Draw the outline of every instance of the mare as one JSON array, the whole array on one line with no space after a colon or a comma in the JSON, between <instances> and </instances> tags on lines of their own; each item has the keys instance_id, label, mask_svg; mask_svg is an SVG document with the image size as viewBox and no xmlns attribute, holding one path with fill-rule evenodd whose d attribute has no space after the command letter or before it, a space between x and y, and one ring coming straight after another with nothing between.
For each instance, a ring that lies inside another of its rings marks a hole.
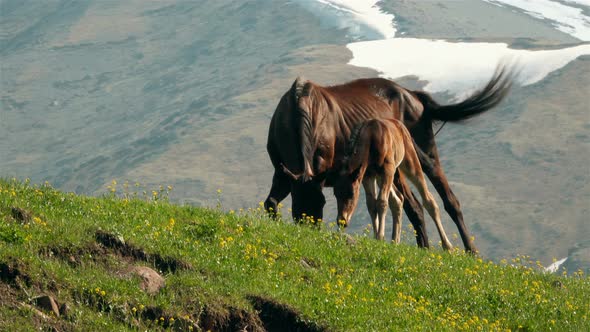
<instances>
[{"instance_id":1,"label":"mare","mask_svg":"<svg viewBox=\"0 0 590 332\"><path fill-rule=\"evenodd\" d=\"M359 79L344 84L324 87L298 77L289 90L284 93L275 110L270 123L267 144L267 150L274 169L271 188L264 205L266 210L275 217L278 204L290 193L292 197L292 217L297 221L305 215L318 219L323 218L324 196L322 192L323 187L333 185L342 166L347 139L356 125L373 118L394 118L402 121L411 133L423 170L441 197L446 211L456 224L466 250L473 253L477 250L465 225L459 202L451 189L441 166L434 138L433 121L460 122L489 110L501 102L508 93L513 81L514 71L500 64L494 74L485 86L462 101L446 105L440 105L426 92L409 90L388 79L380 78ZM422 247L429 247L421 205L404 181L394 181L404 197L404 209L415 229L417 244Z\"/></svg>"},{"instance_id":2,"label":"mare","mask_svg":"<svg viewBox=\"0 0 590 332\"><path fill-rule=\"evenodd\" d=\"M424 206L434 221L442 241L444 250L451 250L452 246L442 226L439 209L434 198L427 188L427 184L422 172L422 168L409 132L401 121L394 119L372 119L358 125L352 132L341 170L338 178L334 184L334 192L337 200L339 224L347 225L357 205L361 182L365 190L367 207L372 221L375 239L384 240L385 228L385 220L388 204L392 212L394 229L393 242L400 243L403 196L396 192L393 185L394 177L398 170L415 185L419 192Z\"/></svg>"}]
</instances>

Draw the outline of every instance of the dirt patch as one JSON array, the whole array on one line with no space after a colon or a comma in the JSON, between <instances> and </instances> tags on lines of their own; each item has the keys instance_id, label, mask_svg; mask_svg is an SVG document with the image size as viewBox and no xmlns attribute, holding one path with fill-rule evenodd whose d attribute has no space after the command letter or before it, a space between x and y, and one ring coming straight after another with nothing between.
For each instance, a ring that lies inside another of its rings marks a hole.
<instances>
[{"instance_id":1,"label":"dirt patch","mask_svg":"<svg viewBox=\"0 0 590 332\"><path fill-rule=\"evenodd\" d=\"M9 285L4 283L0 283L0 294L2 294L0 297L0 306L3 307L14 307L17 305L18 301L18 294L17 290L16 290Z\"/></svg>"},{"instance_id":2,"label":"dirt patch","mask_svg":"<svg viewBox=\"0 0 590 332\"><path fill-rule=\"evenodd\" d=\"M199 318L199 327L205 331L218 331L223 332L228 331L266 331L260 317L254 313L251 313L247 311L230 306L225 306L212 304L208 304L203 309Z\"/></svg>"},{"instance_id":3,"label":"dirt patch","mask_svg":"<svg viewBox=\"0 0 590 332\"><path fill-rule=\"evenodd\" d=\"M326 327L319 326L317 323L305 320L297 310L285 304L279 303L278 301L264 297L252 295L247 297L248 299L259 313L259 317L263 323L265 330L270 331L285 331L310 332L329 331Z\"/></svg>"},{"instance_id":4,"label":"dirt patch","mask_svg":"<svg viewBox=\"0 0 590 332\"><path fill-rule=\"evenodd\" d=\"M156 306L145 307L137 316L144 322L158 322L159 326L176 330L187 330L182 327L192 326L204 331L218 331L222 332L229 331L292 331L305 332L330 331L313 322L306 321L295 309L267 298L256 296L250 296L249 299L256 310L252 312L213 300L205 305L197 316L181 318L177 315L172 315L161 308Z\"/></svg>"},{"instance_id":5,"label":"dirt patch","mask_svg":"<svg viewBox=\"0 0 590 332\"><path fill-rule=\"evenodd\" d=\"M32 219L32 213L24 209L17 207L12 207L11 210L11 214L14 219L24 224L28 224Z\"/></svg>"},{"instance_id":6,"label":"dirt patch","mask_svg":"<svg viewBox=\"0 0 590 332\"><path fill-rule=\"evenodd\" d=\"M320 267L320 265L318 262L311 258L302 258L300 261L300 263L304 268L309 269L316 269Z\"/></svg>"},{"instance_id":7,"label":"dirt patch","mask_svg":"<svg viewBox=\"0 0 590 332\"><path fill-rule=\"evenodd\" d=\"M106 255L108 252L105 248L95 243L88 243L87 245L80 247L56 246L51 246L39 249L40 256L47 257L52 257L60 259L68 263L72 267L78 267L89 261L96 263L106 263L107 259Z\"/></svg>"},{"instance_id":8,"label":"dirt patch","mask_svg":"<svg viewBox=\"0 0 590 332\"><path fill-rule=\"evenodd\" d=\"M147 306L139 310L135 309L139 306L128 303L118 305L110 302L103 296L91 291L86 290L75 294L76 300L93 309L100 312L108 313L111 318L137 330L154 330L169 329L173 331L199 331L200 329L195 320L187 315L175 315L164 309L158 306ZM233 329L230 331L237 331L237 329Z\"/></svg>"},{"instance_id":9,"label":"dirt patch","mask_svg":"<svg viewBox=\"0 0 590 332\"><path fill-rule=\"evenodd\" d=\"M31 293L37 292L41 288L36 281L34 282L27 273L27 265L15 259L9 259L8 261L0 262L0 307L7 308L14 315L23 315L23 311L31 313L30 318L37 331L75 331L71 323L58 318L56 314L44 313L35 306L44 301L39 297L30 301L30 293L25 289L32 287L37 289ZM58 308L52 307L53 312L66 314L68 306L63 304ZM58 306L54 299L52 305ZM0 326L2 326L2 319L0 319Z\"/></svg>"},{"instance_id":10,"label":"dirt patch","mask_svg":"<svg viewBox=\"0 0 590 332\"><path fill-rule=\"evenodd\" d=\"M0 280L5 283L10 285L19 286L22 281L26 286L31 286L31 279L29 275L24 272L26 268L25 264L17 260L10 260L6 262L0 262Z\"/></svg>"},{"instance_id":11,"label":"dirt patch","mask_svg":"<svg viewBox=\"0 0 590 332\"><path fill-rule=\"evenodd\" d=\"M159 270L163 272L169 272L173 273L179 270L191 269L191 265L188 263L172 257L168 257L157 254L148 253L144 250L130 243L126 243L123 239L117 236L101 230L95 232L95 240L100 244L107 248L111 249L121 256L130 258L146 262L151 263Z\"/></svg>"},{"instance_id":12,"label":"dirt patch","mask_svg":"<svg viewBox=\"0 0 590 332\"><path fill-rule=\"evenodd\" d=\"M152 322L156 322L160 326L164 328L171 328L174 330L189 330L190 327L193 327L193 329L198 328L197 324L186 318L180 318L177 316L171 315L161 308L156 306L148 306L139 314L139 318L143 321ZM182 327L186 327L186 329L182 329Z\"/></svg>"},{"instance_id":13,"label":"dirt patch","mask_svg":"<svg viewBox=\"0 0 590 332\"><path fill-rule=\"evenodd\" d=\"M18 309L28 311L31 313L30 317L33 323L36 327L37 331L57 332L76 331L78 330L74 327L74 323L60 319L54 315L45 313L31 305L25 303L21 303L18 305Z\"/></svg>"}]
</instances>

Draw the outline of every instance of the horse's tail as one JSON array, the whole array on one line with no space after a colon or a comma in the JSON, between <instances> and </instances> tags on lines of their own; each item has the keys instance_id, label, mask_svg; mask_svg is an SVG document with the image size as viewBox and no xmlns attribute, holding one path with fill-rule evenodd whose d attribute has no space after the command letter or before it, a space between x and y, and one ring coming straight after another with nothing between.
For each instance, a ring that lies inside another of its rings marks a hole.
<instances>
[{"instance_id":1,"label":"horse's tail","mask_svg":"<svg viewBox=\"0 0 590 332\"><path fill-rule=\"evenodd\" d=\"M293 98L296 109L297 118L299 122L299 127L300 143L303 162L303 181L307 181L314 175L312 166L313 164L314 146L313 141L313 127L311 115L311 111L309 108L309 102L304 99L310 98L310 84L306 84L306 82L302 77L298 77L292 87Z\"/></svg>"},{"instance_id":2,"label":"horse's tail","mask_svg":"<svg viewBox=\"0 0 590 332\"><path fill-rule=\"evenodd\" d=\"M484 88L459 103L447 105L441 105L436 102L429 93L421 91L415 91L416 95L424 107L424 115L433 120L455 122L459 122L471 118L491 109L499 104L508 94L513 84L515 76L515 71L504 66L499 66L496 70L493 76Z\"/></svg>"}]
</instances>

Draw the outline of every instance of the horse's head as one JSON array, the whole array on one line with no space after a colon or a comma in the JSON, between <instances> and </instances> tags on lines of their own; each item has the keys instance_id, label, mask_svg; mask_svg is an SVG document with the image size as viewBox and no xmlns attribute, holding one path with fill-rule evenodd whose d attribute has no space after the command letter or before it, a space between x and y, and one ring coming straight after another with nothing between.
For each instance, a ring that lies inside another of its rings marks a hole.
<instances>
[{"instance_id":1,"label":"horse's head","mask_svg":"<svg viewBox=\"0 0 590 332\"><path fill-rule=\"evenodd\" d=\"M306 176L305 173L297 174L292 173L288 168L283 165L283 172L291 178L292 212L293 219L300 220L307 218L312 218L316 221L323 218L323 208L325 204L325 198L322 191L324 176L320 175L313 178Z\"/></svg>"},{"instance_id":2,"label":"horse's head","mask_svg":"<svg viewBox=\"0 0 590 332\"><path fill-rule=\"evenodd\" d=\"M306 182L300 181L293 181L291 186L292 204L292 215L294 220L298 221L310 218L315 221L323 219L323 208L325 204L325 198L322 192L322 184L312 180Z\"/></svg>"},{"instance_id":3,"label":"horse's head","mask_svg":"<svg viewBox=\"0 0 590 332\"><path fill-rule=\"evenodd\" d=\"M347 227L356 207L358 201L360 189L361 181L359 174L359 170L356 170L351 173L341 171L337 179L334 183L334 194L336 198L338 211L337 222L340 227Z\"/></svg>"}]
</instances>

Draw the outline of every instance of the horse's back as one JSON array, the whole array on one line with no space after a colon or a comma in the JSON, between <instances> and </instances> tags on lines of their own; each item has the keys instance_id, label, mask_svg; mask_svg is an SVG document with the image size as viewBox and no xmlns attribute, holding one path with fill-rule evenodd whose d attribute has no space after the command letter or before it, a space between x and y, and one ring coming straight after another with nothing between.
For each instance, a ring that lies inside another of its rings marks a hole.
<instances>
[{"instance_id":1,"label":"horse's back","mask_svg":"<svg viewBox=\"0 0 590 332\"><path fill-rule=\"evenodd\" d=\"M363 99L367 102L374 102L378 100L390 99L400 94L399 90L401 87L392 81L384 78L361 78L340 85L324 86L326 87L314 85L321 88L328 94L332 95L340 100L356 100Z\"/></svg>"},{"instance_id":2,"label":"horse's back","mask_svg":"<svg viewBox=\"0 0 590 332\"><path fill-rule=\"evenodd\" d=\"M395 145L396 137L395 129L390 121L380 119L372 119L365 121L362 125L362 131L358 134L361 138L360 142L361 148L367 150L360 153L361 155L365 155L368 160L367 161L371 169L376 170L381 169L384 164L389 162L393 162L397 164L396 160L400 153L398 147Z\"/></svg>"}]
</instances>

